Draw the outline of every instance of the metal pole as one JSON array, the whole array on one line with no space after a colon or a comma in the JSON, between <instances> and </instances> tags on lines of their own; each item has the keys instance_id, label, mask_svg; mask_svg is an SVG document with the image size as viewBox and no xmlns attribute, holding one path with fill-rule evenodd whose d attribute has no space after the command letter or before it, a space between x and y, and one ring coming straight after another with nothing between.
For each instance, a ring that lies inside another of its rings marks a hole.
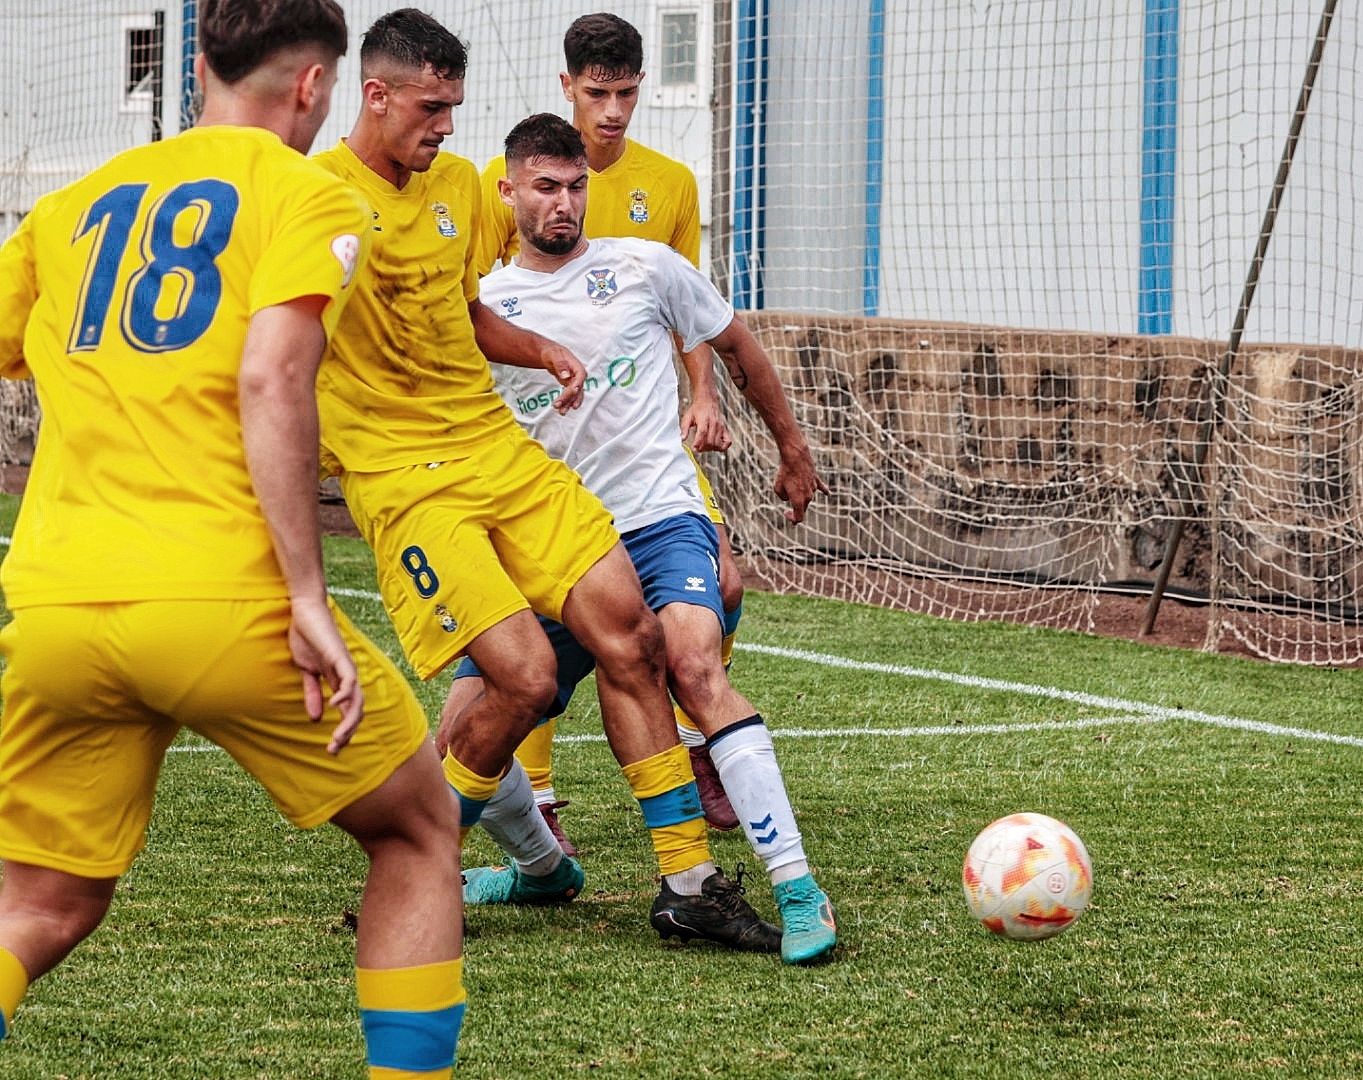
<instances>
[{"instance_id":1,"label":"metal pole","mask_svg":"<svg viewBox=\"0 0 1363 1080\"><path fill-rule=\"evenodd\" d=\"M1337 4L1337 0L1326 0L1278 169L1227 347L1222 357L1215 377L1208 386L1210 412L1203 423L1193 459L1194 472L1202 472L1212 442L1224 419L1226 387L1240 344L1287 182ZM1140 635L1147 636L1152 632L1184 530L1185 516L1174 519ZM1192 492L1188 491L1184 503L1190 508L1192 504Z\"/></svg>"}]
</instances>

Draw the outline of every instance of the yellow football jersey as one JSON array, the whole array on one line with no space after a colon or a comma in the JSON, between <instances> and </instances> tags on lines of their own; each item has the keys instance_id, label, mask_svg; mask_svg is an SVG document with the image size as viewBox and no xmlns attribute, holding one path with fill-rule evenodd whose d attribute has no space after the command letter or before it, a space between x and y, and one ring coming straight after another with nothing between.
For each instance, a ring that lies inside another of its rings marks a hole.
<instances>
[{"instance_id":1,"label":"yellow football jersey","mask_svg":"<svg viewBox=\"0 0 1363 1080\"><path fill-rule=\"evenodd\" d=\"M427 172L414 174L401 190L368 168L343 141L313 160L353 185L369 203L373 213L371 254L328 350L318 382L325 464L355 472L377 472L416 464L459 459L515 427L515 421L494 388L488 363L477 346L467 304L478 295L478 277L473 268L471 243L480 215L477 170L468 160L442 152Z\"/></svg>"},{"instance_id":2,"label":"yellow football jersey","mask_svg":"<svg viewBox=\"0 0 1363 1080\"><path fill-rule=\"evenodd\" d=\"M700 253L700 223L697 185L694 175L684 164L627 138L625 151L617 161L600 173L589 170L587 209L583 228L588 237L635 237L665 243L699 267ZM481 176L483 216L478 235L475 263L479 274L486 274L498 260L506 264L520 249L512 211L500 198L496 182L506 175L504 155L488 163Z\"/></svg>"},{"instance_id":3,"label":"yellow football jersey","mask_svg":"<svg viewBox=\"0 0 1363 1080\"><path fill-rule=\"evenodd\" d=\"M347 296L354 268L363 260L367 213L355 193L263 129L211 125L123 153L79 181L41 199L0 252L0 376L34 375L43 420L11 551L0 574L9 606L163 599L272 598L288 595L248 473L240 428L237 383L245 332L254 312L310 294L332 298L323 315L330 331Z\"/></svg>"}]
</instances>

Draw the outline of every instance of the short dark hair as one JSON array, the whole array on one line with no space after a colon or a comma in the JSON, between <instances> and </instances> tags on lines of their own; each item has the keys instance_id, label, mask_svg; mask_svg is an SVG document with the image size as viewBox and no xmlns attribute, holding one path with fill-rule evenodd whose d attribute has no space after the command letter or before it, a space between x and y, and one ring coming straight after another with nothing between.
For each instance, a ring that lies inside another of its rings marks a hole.
<instances>
[{"instance_id":1,"label":"short dark hair","mask_svg":"<svg viewBox=\"0 0 1363 1080\"><path fill-rule=\"evenodd\" d=\"M463 79L467 66L467 51L463 42L431 16L414 8L402 8L382 16L371 25L362 38L360 51L361 71L366 72L374 58L385 58L412 69L421 70L429 66L441 79Z\"/></svg>"},{"instance_id":2,"label":"short dark hair","mask_svg":"<svg viewBox=\"0 0 1363 1080\"><path fill-rule=\"evenodd\" d=\"M642 70L642 39L636 28L620 17L609 13L594 13L580 17L571 24L564 36L564 53L568 73L575 77L585 72L598 76L618 78L639 74Z\"/></svg>"},{"instance_id":3,"label":"short dark hair","mask_svg":"<svg viewBox=\"0 0 1363 1080\"><path fill-rule=\"evenodd\" d=\"M534 158L574 161L586 159L586 150L580 132L564 119L552 113L539 113L530 116L518 123L507 135L504 145L507 164L524 162Z\"/></svg>"},{"instance_id":4,"label":"short dark hair","mask_svg":"<svg viewBox=\"0 0 1363 1080\"><path fill-rule=\"evenodd\" d=\"M208 66L224 83L233 84L248 75L280 50L299 45L316 45L336 58L345 55L349 41L344 14L336 0L202 0L198 10L198 29L199 45Z\"/></svg>"}]
</instances>

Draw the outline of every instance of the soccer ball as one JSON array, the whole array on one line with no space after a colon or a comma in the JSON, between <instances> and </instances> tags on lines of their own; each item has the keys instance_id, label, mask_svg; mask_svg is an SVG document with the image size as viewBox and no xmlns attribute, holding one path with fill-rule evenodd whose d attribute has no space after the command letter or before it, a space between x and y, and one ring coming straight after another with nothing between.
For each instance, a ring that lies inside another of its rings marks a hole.
<instances>
[{"instance_id":1,"label":"soccer ball","mask_svg":"<svg viewBox=\"0 0 1363 1080\"><path fill-rule=\"evenodd\" d=\"M1090 858L1080 838L1063 822L1039 813L1017 813L994 821L978 834L965 856L962 878L967 906L972 916L992 932L1013 940L1035 940L1053 937L1073 924L1088 905L1093 884Z\"/></svg>"}]
</instances>

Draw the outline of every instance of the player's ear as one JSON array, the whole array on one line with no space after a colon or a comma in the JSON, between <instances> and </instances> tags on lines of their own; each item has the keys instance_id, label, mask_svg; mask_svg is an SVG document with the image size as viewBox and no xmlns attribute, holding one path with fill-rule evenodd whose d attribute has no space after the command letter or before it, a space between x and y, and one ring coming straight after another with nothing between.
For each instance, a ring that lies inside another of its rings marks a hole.
<instances>
[{"instance_id":1,"label":"player's ear","mask_svg":"<svg viewBox=\"0 0 1363 1080\"><path fill-rule=\"evenodd\" d=\"M571 103L574 101L572 90L572 80L570 75L566 72L559 72L560 85L565 99Z\"/></svg>"},{"instance_id":2,"label":"player's ear","mask_svg":"<svg viewBox=\"0 0 1363 1080\"><path fill-rule=\"evenodd\" d=\"M376 77L371 77L364 80L362 86L362 96L365 108L374 113L381 116L386 114L388 103L388 88L384 80Z\"/></svg>"},{"instance_id":3,"label":"player's ear","mask_svg":"<svg viewBox=\"0 0 1363 1080\"><path fill-rule=\"evenodd\" d=\"M498 179L497 185L499 197L504 204L514 207L513 187L510 181L507 177L502 177Z\"/></svg>"},{"instance_id":4,"label":"player's ear","mask_svg":"<svg viewBox=\"0 0 1363 1080\"><path fill-rule=\"evenodd\" d=\"M296 95L298 104L304 113L309 114L313 111L317 100L320 81L325 72L324 66L319 63L313 63L302 69L297 79L296 86Z\"/></svg>"}]
</instances>

